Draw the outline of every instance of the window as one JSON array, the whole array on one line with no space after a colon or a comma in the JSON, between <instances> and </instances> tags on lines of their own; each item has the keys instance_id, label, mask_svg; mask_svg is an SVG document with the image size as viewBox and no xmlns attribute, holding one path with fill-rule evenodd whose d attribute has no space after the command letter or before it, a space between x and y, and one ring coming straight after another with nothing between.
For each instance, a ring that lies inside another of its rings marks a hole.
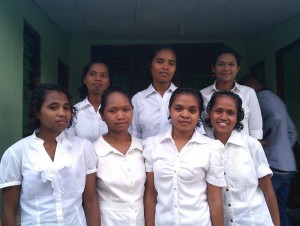
<instances>
[{"instance_id":1,"label":"window","mask_svg":"<svg viewBox=\"0 0 300 226\"><path fill-rule=\"evenodd\" d=\"M30 105L30 100L32 92L36 86L40 84L41 71L40 66L40 37L26 21L24 21L23 34L23 92L23 129L22 134L23 132L23 137L30 135L31 131L29 127L28 120L28 116Z\"/></svg>"}]
</instances>

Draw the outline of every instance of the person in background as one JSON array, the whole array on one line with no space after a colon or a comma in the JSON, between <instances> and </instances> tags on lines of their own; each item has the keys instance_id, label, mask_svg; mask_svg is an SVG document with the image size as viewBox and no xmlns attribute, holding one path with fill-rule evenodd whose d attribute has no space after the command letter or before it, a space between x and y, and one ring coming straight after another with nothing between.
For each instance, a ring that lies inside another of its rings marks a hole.
<instances>
[{"instance_id":1,"label":"person in background","mask_svg":"<svg viewBox=\"0 0 300 226\"><path fill-rule=\"evenodd\" d=\"M258 80L253 76L249 75L244 77L240 80L241 83L254 89L255 90L260 104L263 121L263 127L264 137L263 135L264 150L272 171L273 171L272 183L275 191L280 213L281 226L288 226L290 225L286 209L287 209L287 204L290 188L292 178L297 170L293 151L293 147L297 141L297 134L296 129L287 110L285 103L274 93L264 88Z\"/></svg>"},{"instance_id":2,"label":"person in background","mask_svg":"<svg viewBox=\"0 0 300 226\"><path fill-rule=\"evenodd\" d=\"M79 90L81 98L85 98L84 100L76 104L75 106L78 110L76 124L67 130L70 133L93 142L101 135L107 133L107 127L104 121L102 121L99 111L102 95L105 90L111 85L111 78L109 72L108 66L101 61L90 61L84 68L81 75L82 85Z\"/></svg>"},{"instance_id":3,"label":"person in background","mask_svg":"<svg viewBox=\"0 0 300 226\"><path fill-rule=\"evenodd\" d=\"M128 225L145 226L144 217L144 209L143 204L144 186L146 178L145 171L144 159L142 155L142 145L141 140L131 135L128 130L132 120L133 110L129 95L118 89L107 89L103 94L101 104L100 113L102 118L108 126L108 132L98 138L94 144L94 149L96 153L98 161L97 168L97 190L100 207L101 217L101 226L124 226Z\"/></svg>"},{"instance_id":4,"label":"person in background","mask_svg":"<svg viewBox=\"0 0 300 226\"><path fill-rule=\"evenodd\" d=\"M100 226L99 209L96 190L96 157L90 142L64 132L66 128L71 126L74 121L76 110L71 103L71 98L67 91L60 86L49 84L43 84L36 88L32 95L31 104L30 123L35 130L32 135L22 139L7 149L2 157L0 165L0 187L2 190L2 226L17 225L16 219L17 211L20 201L21 215L21 226L57 225L76 226Z\"/></svg>"},{"instance_id":5,"label":"person in background","mask_svg":"<svg viewBox=\"0 0 300 226\"><path fill-rule=\"evenodd\" d=\"M177 87L171 82L176 70L176 62L177 58L175 50L170 45L157 45L150 52L147 59L146 72L148 77L151 77L152 82L148 88L134 95L132 99L133 109L133 119L130 131L134 136L143 139L164 132L170 128L171 126L168 119L168 104L171 95Z\"/></svg>"},{"instance_id":6,"label":"person in background","mask_svg":"<svg viewBox=\"0 0 300 226\"><path fill-rule=\"evenodd\" d=\"M169 109L172 126L167 132L150 137L144 140L144 152L147 180L146 180L144 200L146 226L186 225L193 226L219 226L223 225L223 215L221 191L221 187L226 185L224 178L224 169L220 154L222 146L219 141L212 140L196 131L196 127L199 125L201 112L203 109L203 100L200 91L188 88L178 88L173 93L169 102Z\"/></svg>"},{"instance_id":7,"label":"person in background","mask_svg":"<svg viewBox=\"0 0 300 226\"><path fill-rule=\"evenodd\" d=\"M218 139L223 143L224 147L222 151L222 158L224 163L226 186L222 188L225 226L235 225L236 226L245 226L249 225L262 226L280 225L279 213L275 193L272 186L271 178L272 172L269 167L263 148L258 140L242 132L243 126L242 122L244 115L241 98L236 94L230 91L217 91L212 96L207 106L208 117L205 121L208 127L214 128L212 138Z\"/></svg>"},{"instance_id":8,"label":"person in background","mask_svg":"<svg viewBox=\"0 0 300 226\"><path fill-rule=\"evenodd\" d=\"M204 100L204 105L206 106L211 97L216 91L229 90L239 95L243 102L244 115L244 119L242 122L244 126L244 130L241 132L248 134L253 137L259 140L262 139L263 132L262 129L262 120L260 108L257 98L253 89L239 84L235 80L235 79L240 68L241 60L241 55L237 51L232 48L228 46L223 46L215 53L212 65L212 70L216 79L214 84L205 88L201 90ZM208 126L205 130L210 137L212 131ZM202 117L203 121L207 117L207 113L205 111Z\"/></svg>"}]
</instances>

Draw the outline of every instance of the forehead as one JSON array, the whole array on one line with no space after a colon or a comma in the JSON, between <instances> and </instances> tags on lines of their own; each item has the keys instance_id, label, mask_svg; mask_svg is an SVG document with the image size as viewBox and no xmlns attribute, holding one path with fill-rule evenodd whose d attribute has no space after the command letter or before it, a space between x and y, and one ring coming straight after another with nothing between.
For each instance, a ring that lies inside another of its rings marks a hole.
<instances>
[{"instance_id":1,"label":"forehead","mask_svg":"<svg viewBox=\"0 0 300 226\"><path fill-rule=\"evenodd\" d=\"M181 94L177 94L175 97L172 105L184 105L195 106L199 106L199 102L197 97L191 94L187 93L180 93Z\"/></svg>"},{"instance_id":2,"label":"forehead","mask_svg":"<svg viewBox=\"0 0 300 226\"><path fill-rule=\"evenodd\" d=\"M217 59L217 61L229 62L236 61L236 60L235 56L231 53L224 53L220 55L219 55Z\"/></svg>"},{"instance_id":3,"label":"forehead","mask_svg":"<svg viewBox=\"0 0 300 226\"><path fill-rule=\"evenodd\" d=\"M155 58L166 58L174 60L176 60L176 56L173 51L174 50L168 49L164 49L157 51L157 52L154 57Z\"/></svg>"},{"instance_id":4,"label":"forehead","mask_svg":"<svg viewBox=\"0 0 300 226\"><path fill-rule=\"evenodd\" d=\"M217 96L215 100L215 104L214 105L219 107L221 106L235 108L236 110L237 106L237 101L234 97L226 95L219 95L221 96Z\"/></svg>"},{"instance_id":5,"label":"forehead","mask_svg":"<svg viewBox=\"0 0 300 226\"><path fill-rule=\"evenodd\" d=\"M105 64L101 63L95 63L91 65L89 69L89 71L97 70L102 71L108 71L108 68Z\"/></svg>"},{"instance_id":6,"label":"forehead","mask_svg":"<svg viewBox=\"0 0 300 226\"><path fill-rule=\"evenodd\" d=\"M44 103L55 102L61 102L68 103L70 102L67 96L63 92L57 91L45 91L44 98Z\"/></svg>"},{"instance_id":7,"label":"forehead","mask_svg":"<svg viewBox=\"0 0 300 226\"><path fill-rule=\"evenodd\" d=\"M110 94L107 97L106 105L108 106L109 105L130 105L130 101L126 95L122 93L118 92L114 92Z\"/></svg>"}]
</instances>

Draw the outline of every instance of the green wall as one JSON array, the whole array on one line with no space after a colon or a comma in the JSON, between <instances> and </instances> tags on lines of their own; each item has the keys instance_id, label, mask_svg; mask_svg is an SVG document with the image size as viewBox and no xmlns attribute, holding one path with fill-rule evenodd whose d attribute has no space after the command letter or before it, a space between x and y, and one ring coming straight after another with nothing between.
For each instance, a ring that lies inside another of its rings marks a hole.
<instances>
[{"instance_id":1,"label":"green wall","mask_svg":"<svg viewBox=\"0 0 300 226\"><path fill-rule=\"evenodd\" d=\"M41 37L41 82L57 82L57 63L59 58L69 66L70 39L67 35L63 33L47 19L35 5L29 0L24 0L20 1L14 0L2 0L0 3L0 88L0 156L12 144L21 138L22 130L22 103L23 71L23 23L25 19Z\"/></svg>"},{"instance_id":2,"label":"green wall","mask_svg":"<svg viewBox=\"0 0 300 226\"><path fill-rule=\"evenodd\" d=\"M262 32L253 35L244 40L245 46L245 51L247 59L247 65L250 66L262 60L265 60L267 86L271 89L275 91L276 89L276 83L275 76L276 72L275 57L275 52L280 49L300 38L300 28L299 30L300 22L300 14L297 15L283 22L277 24Z\"/></svg>"},{"instance_id":3,"label":"green wall","mask_svg":"<svg viewBox=\"0 0 300 226\"><path fill-rule=\"evenodd\" d=\"M23 66L23 24L25 19L31 26L41 37L41 82L57 83L57 63L59 57L65 64L69 65L70 42L70 38L50 22L30 0L1 0L0 3L0 157L7 148L18 140L22 138L22 110ZM0 196L0 209L1 207L1 194Z\"/></svg>"},{"instance_id":4,"label":"green wall","mask_svg":"<svg viewBox=\"0 0 300 226\"><path fill-rule=\"evenodd\" d=\"M21 138L22 130L22 98L23 76L23 23L25 19L41 37L41 82L57 82L57 62L59 58L67 64L69 64L69 37L58 29L41 13L39 9L28 0L17 1L11 0L2 0L0 3L0 110L0 154L13 143Z\"/></svg>"},{"instance_id":5,"label":"green wall","mask_svg":"<svg viewBox=\"0 0 300 226\"><path fill-rule=\"evenodd\" d=\"M247 58L247 67L252 65L262 60L265 60L266 82L267 87L276 93L276 71L275 52L294 42L295 41L300 39L300 14L295 16L264 31L247 38L245 41L245 51ZM296 68L299 66L300 52L298 48L286 55L284 61L285 59L285 77L286 103L290 114L296 126L298 133L298 141L300 141L300 118L299 114L300 110L299 99L299 70Z\"/></svg>"}]
</instances>

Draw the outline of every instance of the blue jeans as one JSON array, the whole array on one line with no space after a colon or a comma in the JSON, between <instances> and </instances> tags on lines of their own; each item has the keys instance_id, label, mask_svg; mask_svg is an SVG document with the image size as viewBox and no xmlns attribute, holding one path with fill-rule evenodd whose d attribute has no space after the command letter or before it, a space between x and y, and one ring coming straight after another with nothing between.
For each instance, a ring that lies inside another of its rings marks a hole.
<instances>
[{"instance_id":1,"label":"blue jeans","mask_svg":"<svg viewBox=\"0 0 300 226\"><path fill-rule=\"evenodd\" d=\"M291 182L292 177L295 175L295 172L281 172L273 171L272 181L273 187L277 197L278 206L280 214L280 216L281 226L290 226L289 220L286 209L287 209L287 202L289 194Z\"/></svg>"}]
</instances>

